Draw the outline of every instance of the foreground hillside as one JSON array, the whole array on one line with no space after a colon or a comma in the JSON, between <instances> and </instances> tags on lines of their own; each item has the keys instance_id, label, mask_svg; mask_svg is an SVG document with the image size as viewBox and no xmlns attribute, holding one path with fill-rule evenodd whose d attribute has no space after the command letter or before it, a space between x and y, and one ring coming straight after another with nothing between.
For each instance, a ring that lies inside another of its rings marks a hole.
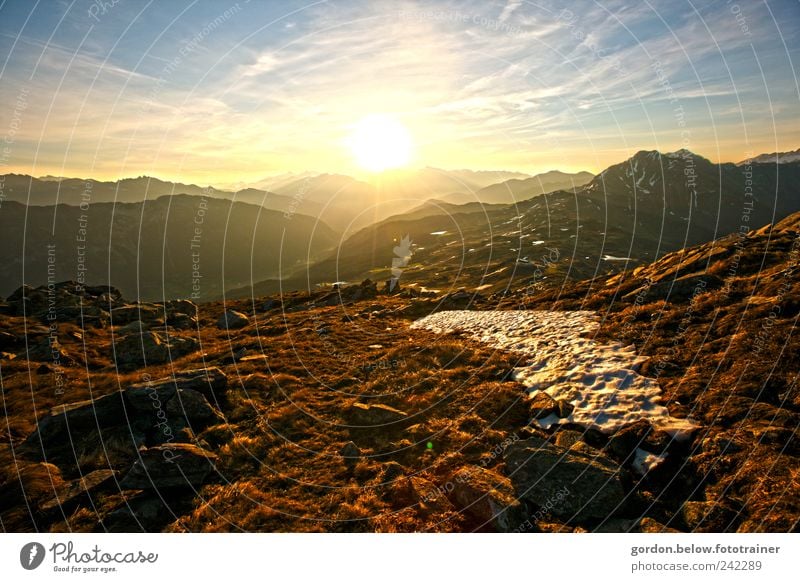
<instances>
[{"instance_id":1,"label":"foreground hillside","mask_svg":"<svg viewBox=\"0 0 800 582\"><path fill-rule=\"evenodd\" d=\"M510 294L432 293L407 289L386 295L371 283L228 303L129 304L113 289L58 285L49 301L47 289L20 289L2 307L2 400L7 419L0 433L0 521L6 531L671 531L796 531L800 512L797 496L800 347L794 330L800 310L800 214L778 224L674 253L630 272ZM492 317L491 309L523 313Z\"/></svg>"}]
</instances>

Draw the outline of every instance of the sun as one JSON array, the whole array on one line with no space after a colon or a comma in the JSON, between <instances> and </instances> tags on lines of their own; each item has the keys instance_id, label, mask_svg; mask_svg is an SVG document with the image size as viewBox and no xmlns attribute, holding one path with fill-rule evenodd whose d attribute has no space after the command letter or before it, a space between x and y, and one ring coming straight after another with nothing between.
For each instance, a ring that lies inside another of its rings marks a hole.
<instances>
[{"instance_id":1,"label":"sun","mask_svg":"<svg viewBox=\"0 0 800 582\"><path fill-rule=\"evenodd\" d=\"M410 161L413 147L411 135L404 125L395 119L386 115L374 114L363 118L357 123L349 140L349 144L353 155L360 167L372 172L379 172L390 169L406 166Z\"/></svg>"}]
</instances>

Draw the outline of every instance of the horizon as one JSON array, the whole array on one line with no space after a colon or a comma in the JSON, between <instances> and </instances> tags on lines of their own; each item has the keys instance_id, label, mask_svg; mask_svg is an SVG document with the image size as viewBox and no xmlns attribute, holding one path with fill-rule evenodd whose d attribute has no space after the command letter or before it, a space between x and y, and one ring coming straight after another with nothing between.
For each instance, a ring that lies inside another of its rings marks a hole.
<instances>
[{"instance_id":1,"label":"horizon","mask_svg":"<svg viewBox=\"0 0 800 582\"><path fill-rule=\"evenodd\" d=\"M685 147L715 162L745 159L758 153L787 151L800 141L800 131L795 122L800 89L791 64L800 56L800 26L788 0L734 10L725 2L680 11L664 0L645 7L621 0L580 10L518 2L417 4L378 2L257 5L241 1L224 7L209 2L175 3L154 10L135 2L35 8L29 15L27 3L5 2L0 21L0 51L7 55L0 69L0 96L14 107L0 121L9 131L0 171L53 176L83 175L110 181L131 175L163 176L170 181L228 185L252 183L269 175L315 168L315 172L344 174L363 179L372 167L427 167L520 172L532 175L550 170L598 172L640 150L673 151ZM358 153L353 142L360 130L364 135ZM387 151L406 139L403 151Z\"/></svg>"},{"instance_id":2,"label":"horizon","mask_svg":"<svg viewBox=\"0 0 800 582\"><path fill-rule=\"evenodd\" d=\"M634 148L628 156L598 170L581 170L567 171L560 168L551 168L533 174L520 170L503 168L485 169L476 169L463 167L453 168L445 168L429 166L407 167L400 169L392 169L374 173L354 172L350 174L310 170L300 170L292 172L278 172L264 176L250 183L242 183L238 186L224 183L195 183L182 178L148 174L131 175L114 178L103 178L87 176L52 175L48 174L36 175L23 171L10 171L0 175L15 174L41 180L49 178L55 181L66 180L81 180L111 183L122 181L149 178L171 183L179 183L187 186L208 187L223 191L233 192L250 188L269 190L257 187L257 182L292 174L299 180L303 176L317 177L327 175L338 175L371 184L374 179L379 181L380 176L397 172L409 174L426 170L433 170L452 173L459 172L511 173L526 174L531 178L555 172L567 174L579 174L585 172L596 176L609 167L627 161L640 152L657 151L662 155L676 153L683 148L672 151L648 150ZM688 150L691 154L707 159L715 164L740 164L760 155L772 155L800 151L799 147L780 152L756 152L749 158L738 160L726 160L716 161L694 150ZM499 181L499 183L520 178L507 178Z\"/></svg>"}]
</instances>

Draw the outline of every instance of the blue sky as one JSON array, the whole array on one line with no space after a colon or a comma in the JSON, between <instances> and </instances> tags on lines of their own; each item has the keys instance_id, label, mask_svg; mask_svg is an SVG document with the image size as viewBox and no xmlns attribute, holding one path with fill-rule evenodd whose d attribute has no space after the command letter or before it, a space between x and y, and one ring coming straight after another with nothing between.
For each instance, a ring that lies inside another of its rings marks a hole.
<instances>
[{"instance_id":1,"label":"blue sky","mask_svg":"<svg viewBox=\"0 0 800 582\"><path fill-rule=\"evenodd\" d=\"M414 164L449 168L598 171L640 149L674 150L685 146L715 161L738 161L750 153L800 148L800 102L797 73L800 56L800 4L795 0L760 2L606 1L398 2L246 2L100 0L50 1L14 0L0 3L0 128L6 144L1 171L114 178L144 174L204 183L234 184L285 171L359 172L345 141L359 119L373 113L389 114L407 127L415 143Z\"/></svg>"}]
</instances>

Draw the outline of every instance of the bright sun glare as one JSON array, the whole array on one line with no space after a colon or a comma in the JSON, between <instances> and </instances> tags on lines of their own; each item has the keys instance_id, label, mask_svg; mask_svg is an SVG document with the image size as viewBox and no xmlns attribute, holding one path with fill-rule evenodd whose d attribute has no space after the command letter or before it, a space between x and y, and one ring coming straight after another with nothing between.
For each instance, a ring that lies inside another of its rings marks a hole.
<instances>
[{"instance_id":1,"label":"bright sun glare","mask_svg":"<svg viewBox=\"0 0 800 582\"><path fill-rule=\"evenodd\" d=\"M412 151L412 140L409 132L400 122L388 116L375 114L363 118L356 125L350 140L350 146L357 163L363 168L369 171L378 172L389 169L403 167L409 163Z\"/></svg>"}]
</instances>

